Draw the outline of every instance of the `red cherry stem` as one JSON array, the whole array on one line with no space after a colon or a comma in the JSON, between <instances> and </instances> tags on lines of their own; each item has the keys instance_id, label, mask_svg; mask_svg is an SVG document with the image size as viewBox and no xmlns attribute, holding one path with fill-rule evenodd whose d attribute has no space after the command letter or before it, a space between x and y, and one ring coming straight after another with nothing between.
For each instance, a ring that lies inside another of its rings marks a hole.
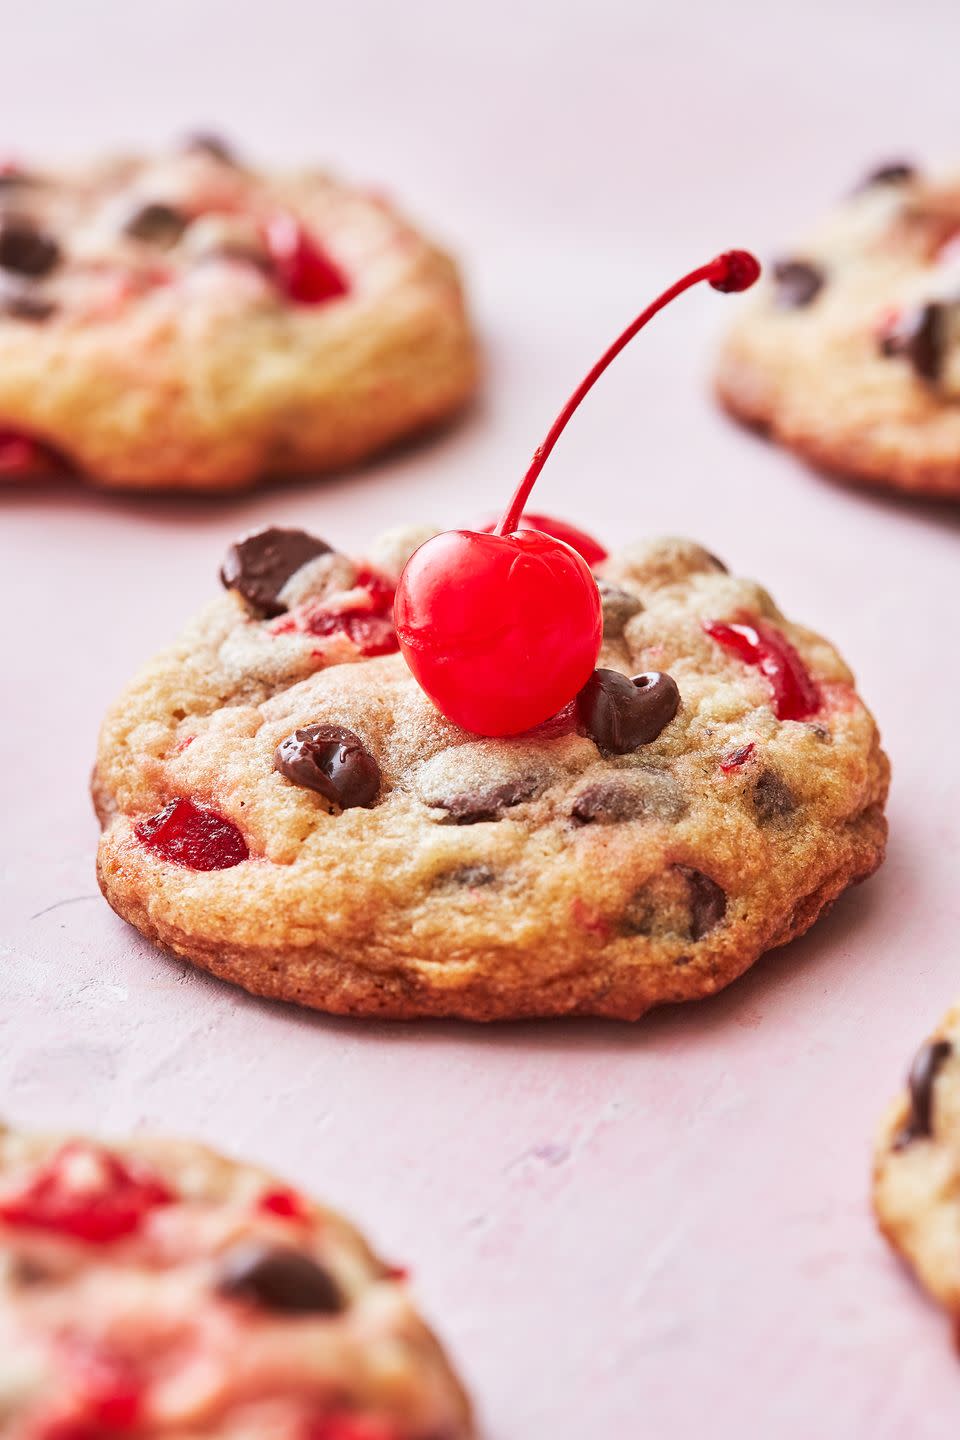
<instances>
[{"instance_id":1,"label":"red cherry stem","mask_svg":"<svg viewBox=\"0 0 960 1440\"><path fill-rule=\"evenodd\" d=\"M659 296L628 326L599 359L570 397L557 417L543 442L535 452L531 463L494 533L502 536L516 530L535 482L565 427L589 391L611 363L644 326L662 309L682 293L701 281L708 281L714 288L724 292L734 292L748 289L759 276L761 267L755 257L747 251L734 250L725 252L681 278Z\"/></svg>"}]
</instances>

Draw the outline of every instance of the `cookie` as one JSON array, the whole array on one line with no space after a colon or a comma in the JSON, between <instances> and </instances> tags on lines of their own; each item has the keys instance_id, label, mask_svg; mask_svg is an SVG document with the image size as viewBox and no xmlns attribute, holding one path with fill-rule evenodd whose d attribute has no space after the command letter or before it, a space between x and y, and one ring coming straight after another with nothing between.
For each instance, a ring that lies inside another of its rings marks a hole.
<instances>
[{"instance_id":1,"label":"cookie","mask_svg":"<svg viewBox=\"0 0 960 1440\"><path fill-rule=\"evenodd\" d=\"M467 1440L474 1434L468 1401L443 1352L413 1308L402 1272L379 1261L349 1223L258 1169L223 1158L193 1143L143 1139L109 1147L88 1139L27 1136L0 1128L0 1429L7 1440L103 1440L114 1435L269 1440Z\"/></svg>"},{"instance_id":2,"label":"cookie","mask_svg":"<svg viewBox=\"0 0 960 1440\"><path fill-rule=\"evenodd\" d=\"M921 495L960 497L960 179L930 179L901 164L881 167L841 203L831 216L804 241L770 265L752 304L746 304L721 353L716 384L721 401L737 418L763 429L814 464L849 479Z\"/></svg>"},{"instance_id":3,"label":"cookie","mask_svg":"<svg viewBox=\"0 0 960 1440\"><path fill-rule=\"evenodd\" d=\"M453 414L473 390L478 366L457 271L452 261L413 228L381 196L344 185L324 173L268 174L241 164L220 141L198 137L161 158L112 159L81 170L53 173L7 166L0 175L0 481L65 470L100 486L218 491L244 488L262 479L304 474L352 464Z\"/></svg>"},{"instance_id":4,"label":"cookie","mask_svg":"<svg viewBox=\"0 0 960 1440\"><path fill-rule=\"evenodd\" d=\"M854 690L851 673L827 641L785 620L760 586L732 576L699 545L675 540L636 544L598 563L605 632L597 675L562 713L530 734L482 740L446 721L420 690L396 649L390 600L403 563L430 530L383 536L358 563L299 532L265 531L234 546L221 571L229 587L126 690L103 724L92 790L103 829L98 861L101 889L115 911L159 945L253 992L339 1013L387 1017L454 1016L482 1020L578 1013L634 1019L655 1004L712 995L766 951L802 933L846 886L869 875L883 859L888 768L874 721Z\"/></svg>"},{"instance_id":5,"label":"cookie","mask_svg":"<svg viewBox=\"0 0 960 1440\"><path fill-rule=\"evenodd\" d=\"M945 1307L960 1327L960 1245L957 1240L960 1225L960 1006L954 1006L934 1035L923 1044L912 1061L906 1088L885 1117L876 1147L873 1194L875 1212L882 1232L916 1274L923 1286Z\"/></svg>"}]
</instances>

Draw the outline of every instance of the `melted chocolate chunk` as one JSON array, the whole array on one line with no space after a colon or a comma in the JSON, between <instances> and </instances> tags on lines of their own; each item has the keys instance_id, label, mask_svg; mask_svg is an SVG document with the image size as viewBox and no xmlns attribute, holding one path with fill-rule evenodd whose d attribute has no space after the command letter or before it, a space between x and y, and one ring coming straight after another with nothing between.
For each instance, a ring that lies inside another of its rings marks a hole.
<instances>
[{"instance_id":1,"label":"melted chocolate chunk","mask_svg":"<svg viewBox=\"0 0 960 1440\"><path fill-rule=\"evenodd\" d=\"M60 248L56 241L26 217L0 213L0 267L17 273L34 277L45 275L56 266L60 257Z\"/></svg>"},{"instance_id":2,"label":"melted chocolate chunk","mask_svg":"<svg viewBox=\"0 0 960 1440\"><path fill-rule=\"evenodd\" d=\"M492 786L461 792L437 801L438 805L446 811L451 822L463 825L499 820L503 811L516 806L533 796L539 788L539 781L534 777L522 777Z\"/></svg>"},{"instance_id":3,"label":"melted chocolate chunk","mask_svg":"<svg viewBox=\"0 0 960 1440\"><path fill-rule=\"evenodd\" d=\"M676 715L680 701L679 691L673 678L662 672L650 672L631 678L612 670L598 668L576 698L576 708L580 730L594 741L603 752L625 754L655 740Z\"/></svg>"},{"instance_id":4,"label":"melted chocolate chunk","mask_svg":"<svg viewBox=\"0 0 960 1440\"><path fill-rule=\"evenodd\" d=\"M437 883L446 887L453 886L459 888L469 889L486 887L496 882L496 872L489 866L478 864L463 866L445 873L437 878Z\"/></svg>"},{"instance_id":5,"label":"melted chocolate chunk","mask_svg":"<svg viewBox=\"0 0 960 1440\"><path fill-rule=\"evenodd\" d=\"M221 1257L216 1287L219 1294L232 1300L246 1301L272 1313L295 1314L338 1314L346 1308L345 1299L330 1273L312 1257L304 1252L253 1241L237 1243Z\"/></svg>"},{"instance_id":6,"label":"melted chocolate chunk","mask_svg":"<svg viewBox=\"0 0 960 1440\"><path fill-rule=\"evenodd\" d=\"M608 639L621 637L627 622L644 608L641 600L630 592L600 579L598 586L601 599L604 637Z\"/></svg>"},{"instance_id":7,"label":"melted chocolate chunk","mask_svg":"<svg viewBox=\"0 0 960 1440\"><path fill-rule=\"evenodd\" d=\"M914 1058L909 1072L908 1083L910 1099L910 1112L907 1121L894 1140L894 1148L901 1149L918 1139L931 1138L933 1134L933 1087L939 1071L952 1053L952 1043L942 1039L925 1043Z\"/></svg>"},{"instance_id":8,"label":"melted chocolate chunk","mask_svg":"<svg viewBox=\"0 0 960 1440\"><path fill-rule=\"evenodd\" d=\"M271 527L247 536L229 548L219 575L225 587L236 589L255 610L268 617L282 614L287 607L279 600L279 593L294 573L309 561L332 552L329 545L301 530Z\"/></svg>"},{"instance_id":9,"label":"melted chocolate chunk","mask_svg":"<svg viewBox=\"0 0 960 1440\"><path fill-rule=\"evenodd\" d=\"M752 790L752 799L757 821L762 825L784 819L793 814L797 807L796 798L788 785L775 770L765 768L760 773L754 783Z\"/></svg>"},{"instance_id":10,"label":"melted chocolate chunk","mask_svg":"<svg viewBox=\"0 0 960 1440\"><path fill-rule=\"evenodd\" d=\"M131 214L124 227L124 233L132 238L168 249L177 243L189 223L189 217L180 210L164 202L149 202L142 205Z\"/></svg>"},{"instance_id":11,"label":"melted chocolate chunk","mask_svg":"<svg viewBox=\"0 0 960 1440\"><path fill-rule=\"evenodd\" d=\"M299 729L282 741L275 751L274 761L275 769L298 786L316 791L343 809L372 806L378 795L381 783L381 768L355 733L340 726L320 723Z\"/></svg>"},{"instance_id":12,"label":"melted chocolate chunk","mask_svg":"<svg viewBox=\"0 0 960 1440\"><path fill-rule=\"evenodd\" d=\"M624 822L638 817L643 811L636 792L614 780L596 782L585 787L575 798L570 812L572 817L582 825L596 823L607 824Z\"/></svg>"},{"instance_id":13,"label":"melted chocolate chunk","mask_svg":"<svg viewBox=\"0 0 960 1440\"><path fill-rule=\"evenodd\" d=\"M618 776L593 782L584 787L575 797L571 809L571 816L579 825L598 824L614 824L637 819L655 818L676 822L686 811L686 802L678 784L670 773L650 768L640 771L628 771Z\"/></svg>"},{"instance_id":14,"label":"melted chocolate chunk","mask_svg":"<svg viewBox=\"0 0 960 1440\"><path fill-rule=\"evenodd\" d=\"M37 323L47 320L55 313L57 306L52 300L40 293L31 285L0 279L0 314L9 318Z\"/></svg>"},{"instance_id":15,"label":"melted chocolate chunk","mask_svg":"<svg viewBox=\"0 0 960 1440\"><path fill-rule=\"evenodd\" d=\"M899 356L908 360L918 377L930 383L936 383L940 377L946 348L948 306L941 302L930 302L906 311L879 343L884 356Z\"/></svg>"},{"instance_id":16,"label":"melted chocolate chunk","mask_svg":"<svg viewBox=\"0 0 960 1440\"><path fill-rule=\"evenodd\" d=\"M628 935L640 935L685 943L699 941L718 925L725 916L728 896L716 882L699 870L681 865L673 865L651 879L632 896L620 919L621 932Z\"/></svg>"},{"instance_id":17,"label":"melted chocolate chunk","mask_svg":"<svg viewBox=\"0 0 960 1440\"><path fill-rule=\"evenodd\" d=\"M695 868L679 865L675 867L687 882L690 900L690 938L698 942L724 919L727 906L727 896L724 890L710 877Z\"/></svg>"},{"instance_id":18,"label":"melted chocolate chunk","mask_svg":"<svg viewBox=\"0 0 960 1440\"><path fill-rule=\"evenodd\" d=\"M194 258L196 264L223 263L245 265L258 270L267 275L273 276L275 267L271 257L261 250L256 249L253 243L248 244L227 241L205 250Z\"/></svg>"},{"instance_id":19,"label":"melted chocolate chunk","mask_svg":"<svg viewBox=\"0 0 960 1440\"><path fill-rule=\"evenodd\" d=\"M813 263L798 259L787 259L775 263L772 268L777 304L783 308L804 308L814 301L827 281L823 270Z\"/></svg>"},{"instance_id":20,"label":"melted chocolate chunk","mask_svg":"<svg viewBox=\"0 0 960 1440\"><path fill-rule=\"evenodd\" d=\"M224 138L213 132L199 131L188 134L182 141L181 150L187 153L193 152L206 154L226 164L233 165L237 163L235 151Z\"/></svg>"},{"instance_id":21,"label":"melted chocolate chunk","mask_svg":"<svg viewBox=\"0 0 960 1440\"><path fill-rule=\"evenodd\" d=\"M917 174L916 167L906 162L888 162L877 167L866 175L858 188L863 189L869 188L875 185L893 185L905 183L915 178Z\"/></svg>"}]
</instances>

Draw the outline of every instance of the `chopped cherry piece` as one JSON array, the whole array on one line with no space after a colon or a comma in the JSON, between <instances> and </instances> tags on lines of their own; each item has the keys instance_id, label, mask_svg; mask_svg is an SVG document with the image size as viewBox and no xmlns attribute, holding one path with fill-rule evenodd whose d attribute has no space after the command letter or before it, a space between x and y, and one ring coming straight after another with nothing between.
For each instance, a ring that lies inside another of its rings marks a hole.
<instances>
[{"instance_id":1,"label":"chopped cherry piece","mask_svg":"<svg viewBox=\"0 0 960 1440\"><path fill-rule=\"evenodd\" d=\"M320 1417L309 1424L306 1434L306 1440L401 1440L400 1431L389 1421L347 1412L339 1412Z\"/></svg>"},{"instance_id":2,"label":"chopped cherry piece","mask_svg":"<svg viewBox=\"0 0 960 1440\"><path fill-rule=\"evenodd\" d=\"M78 1424L88 1423L93 1435L126 1431L137 1425L143 1414L144 1389L128 1360L93 1351L75 1357L73 1367L79 1378L80 1390L77 1400Z\"/></svg>"},{"instance_id":3,"label":"chopped cherry piece","mask_svg":"<svg viewBox=\"0 0 960 1440\"><path fill-rule=\"evenodd\" d=\"M355 581L355 587L365 592L365 598L344 609L330 609L324 604L306 605L273 623L273 632L278 634L297 631L323 638L342 635L353 643L362 655L369 657L397 651L398 643L393 617L393 589L382 577L369 570L360 570Z\"/></svg>"},{"instance_id":4,"label":"chopped cherry piece","mask_svg":"<svg viewBox=\"0 0 960 1440\"><path fill-rule=\"evenodd\" d=\"M796 650L780 631L761 620L753 624L705 620L703 628L710 637L745 663L759 668L769 682L773 693L773 707L778 720L802 720L816 713L821 705L820 691L806 669Z\"/></svg>"},{"instance_id":5,"label":"chopped cherry piece","mask_svg":"<svg viewBox=\"0 0 960 1440\"><path fill-rule=\"evenodd\" d=\"M0 1222L17 1227L47 1230L95 1244L107 1244L136 1232L151 1209L173 1202L174 1195L162 1180L142 1167L127 1163L100 1147L74 1142L64 1145L20 1193L0 1200Z\"/></svg>"},{"instance_id":6,"label":"chopped cherry piece","mask_svg":"<svg viewBox=\"0 0 960 1440\"><path fill-rule=\"evenodd\" d=\"M68 468L64 459L52 449L25 432L0 425L0 476L16 476L37 473L64 473Z\"/></svg>"},{"instance_id":7,"label":"chopped cherry piece","mask_svg":"<svg viewBox=\"0 0 960 1440\"><path fill-rule=\"evenodd\" d=\"M288 297L297 304L313 305L339 298L348 293L346 278L296 218L288 213L281 213L274 216L265 226L265 238L276 278Z\"/></svg>"},{"instance_id":8,"label":"chopped cherry piece","mask_svg":"<svg viewBox=\"0 0 960 1440\"><path fill-rule=\"evenodd\" d=\"M158 813L138 823L134 830L139 841L168 862L199 871L223 870L237 865L249 858L248 846L239 828L224 816L187 798L180 797L171 801Z\"/></svg>"},{"instance_id":9,"label":"chopped cherry piece","mask_svg":"<svg viewBox=\"0 0 960 1440\"><path fill-rule=\"evenodd\" d=\"M720 762L720 770L725 773L730 773L740 768L749 760L755 749L755 742L750 742L732 750L723 756Z\"/></svg>"},{"instance_id":10,"label":"chopped cherry piece","mask_svg":"<svg viewBox=\"0 0 960 1440\"><path fill-rule=\"evenodd\" d=\"M278 1188L263 1193L258 1199L257 1208L260 1212L280 1218L295 1220L303 1220L309 1215L304 1200L295 1190Z\"/></svg>"},{"instance_id":11,"label":"chopped cherry piece","mask_svg":"<svg viewBox=\"0 0 960 1440\"><path fill-rule=\"evenodd\" d=\"M376 656L394 652L398 647L395 629L391 617L365 612L318 613L311 618L308 627L309 633L323 638L343 633L364 656Z\"/></svg>"},{"instance_id":12,"label":"chopped cherry piece","mask_svg":"<svg viewBox=\"0 0 960 1440\"><path fill-rule=\"evenodd\" d=\"M607 558L608 552L602 545L586 532L565 521L544 515L525 512L519 519L518 528L522 530L536 530L560 540L569 545L581 555L588 565L592 567ZM500 517L497 515L478 527L481 533L493 533Z\"/></svg>"},{"instance_id":13,"label":"chopped cherry piece","mask_svg":"<svg viewBox=\"0 0 960 1440\"><path fill-rule=\"evenodd\" d=\"M100 1425L109 1430L122 1430L131 1428L136 1425L142 1411L142 1391L134 1380L117 1377L109 1388L105 1387L91 1397L90 1407Z\"/></svg>"}]
</instances>

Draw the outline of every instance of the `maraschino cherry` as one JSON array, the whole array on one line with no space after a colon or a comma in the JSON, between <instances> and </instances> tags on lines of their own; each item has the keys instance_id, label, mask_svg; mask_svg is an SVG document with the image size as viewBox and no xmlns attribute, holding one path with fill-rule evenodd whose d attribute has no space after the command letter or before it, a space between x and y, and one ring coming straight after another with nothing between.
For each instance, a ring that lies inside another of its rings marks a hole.
<instances>
[{"instance_id":1,"label":"maraschino cherry","mask_svg":"<svg viewBox=\"0 0 960 1440\"><path fill-rule=\"evenodd\" d=\"M520 517L518 528L525 530L536 530L563 541L579 553L591 568L607 558L608 553L605 547L588 533L566 521L540 514L524 512ZM477 527L483 534L496 531L500 516L493 516Z\"/></svg>"},{"instance_id":2,"label":"maraschino cherry","mask_svg":"<svg viewBox=\"0 0 960 1440\"><path fill-rule=\"evenodd\" d=\"M524 528L523 511L535 482L568 421L607 366L659 310L692 285L704 280L724 293L745 290L759 277L760 265L748 251L728 251L680 279L642 312L604 353L563 407L492 534L458 529L431 538L412 555L401 576L395 596L395 626L400 649L419 684L446 718L467 730L487 737L519 734L546 721L572 701L593 673L602 640L601 604L596 582L581 550L583 541L602 549L579 531L576 538L559 523L536 516L541 528Z\"/></svg>"}]
</instances>

